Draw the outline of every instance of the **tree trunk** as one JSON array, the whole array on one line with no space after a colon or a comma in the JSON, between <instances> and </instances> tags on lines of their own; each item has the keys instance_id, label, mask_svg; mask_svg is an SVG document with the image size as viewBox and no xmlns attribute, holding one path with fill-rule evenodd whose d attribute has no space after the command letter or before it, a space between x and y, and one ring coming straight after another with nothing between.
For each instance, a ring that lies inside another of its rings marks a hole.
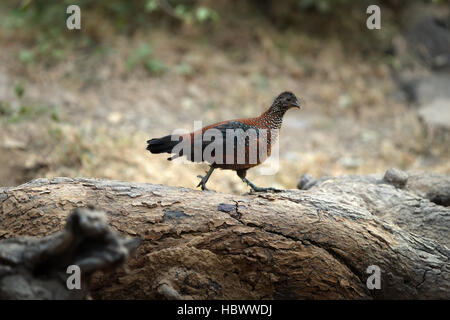
<instances>
[{"instance_id":1,"label":"tree trunk","mask_svg":"<svg viewBox=\"0 0 450 320\"><path fill-rule=\"evenodd\" d=\"M410 175L405 181L396 182L395 178L376 176L349 176L321 181L308 190L287 190L281 193L271 193L236 195L146 184L88 179L55 178L51 180L39 179L14 188L0 189L0 239L22 236L43 236L62 229L67 216L73 208L91 206L106 212L109 224L120 233L143 239L134 256L126 264L128 271L119 270L112 274L95 273L90 291L95 299L133 299L306 299L405 298L450 299L449 232L449 210L450 181L449 177L421 174ZM380 289L369 289L366 282L375 283L376 273L366 273L370 265L379 266L381 273Z\"/></svg>"}]
</instances>

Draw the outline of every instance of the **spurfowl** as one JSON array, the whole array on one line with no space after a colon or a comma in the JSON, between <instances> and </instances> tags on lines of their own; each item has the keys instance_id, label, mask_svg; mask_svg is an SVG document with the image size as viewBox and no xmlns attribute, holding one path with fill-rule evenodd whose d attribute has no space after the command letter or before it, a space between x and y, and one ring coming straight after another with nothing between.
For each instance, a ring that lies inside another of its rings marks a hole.
<instances>
[{"instance_id":1,"label":"spurfowl","mask_svg":"<svg viewBox=\"0 0 450 320\"><path fill-rule=\"evenodd\" d=\"M174 154L167 160L172 160L184 155L188 160L195 162L206 162L211 165L205 176L199 176L201 180L197 187L201 186L202 190L207 190L206 184L214 169L218 168L236 171L238 176L254 191L281 191L274 188L262 188L256 186L246 178L247 170L264 162L271 154L271 150L278 137L278 132L281 127L284 114L292 107L300 108L300 103L294 94L290 92L282 92L274 101L268 110L258 117L224 121L210 125L191 133L182 135L170 135L160 138L155 138L147 141L147 148L152 154L165 153Z\"/></svg>"}]
</instances>

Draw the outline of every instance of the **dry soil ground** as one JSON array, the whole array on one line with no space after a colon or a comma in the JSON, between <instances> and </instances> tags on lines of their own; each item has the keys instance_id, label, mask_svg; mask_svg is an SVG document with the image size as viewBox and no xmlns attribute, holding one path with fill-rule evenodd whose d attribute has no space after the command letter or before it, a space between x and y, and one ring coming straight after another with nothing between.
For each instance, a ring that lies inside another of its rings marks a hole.
<instances>
[{"instance_id":1,"label":"dry soil ground","mask_svg":"<svg viewBox=\"0 0 450 320\"><path fill-rule=\"evenodd\" d=\"M280 166L276 175L264 176L256 168L249 171L248 177L258 185L294 188L302 174L309 173L313 176L384 172L388 167L450 173L450 156L444 147L431 144L426 138L413 106L408 106L400 97L384 60L347 52L343 42L314 39L300 34L286 34L282 36L288 47L282 49L275 40L276 34L258 32L251 45L239 38L209 41L208 37L193 37L162 30L151 30L145 34L137 34L131 38L117 36L108 40L106 49L67 53L59 62L50 65L44 60L37 59L25 63L19 59L19 53L28 46L17 37L2 34L0 38L0 101L3 110L0 114L0 186L16 185L36 177L68 176L73 177L84 176L182 186L194 188L207 165L181 165L166 161L166 155L151 155L145 150L147 138L163 136L178 128L192 129L194 121L201 121L205 124L227 119L258 115L266 109L278 93L285 90L292 91L307 103L301 111L291 110L286 116L281 133ZM222 171L214 174L209 183L210 189L240 193L248 190L234 172ZM150 45L152 58L166 66L163 71L149 74L140 63L132 69L125 64L144 44Z\"/></svg>"}]
</instances>

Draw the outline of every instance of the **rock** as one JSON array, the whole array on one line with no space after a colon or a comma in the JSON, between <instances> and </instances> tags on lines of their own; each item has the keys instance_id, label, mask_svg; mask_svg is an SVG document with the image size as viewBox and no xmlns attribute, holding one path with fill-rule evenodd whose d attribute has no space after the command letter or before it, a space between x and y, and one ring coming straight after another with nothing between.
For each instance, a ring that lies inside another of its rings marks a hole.
<instances>
[{"instance_id":1,"label":"rock","mask_svg":"<svg viewBox=\"0 0 450 320\"><path fill-rule=\"evenodd\" d=\"M315 186L319 185L324 182L332 178L328 176L324 176L318 179L316 179L310 175L311 174L305 173L300 179L297 185L297 188L301 190L307 190Z\"/></svg>"},{"instance_id":2,"label":"rock","mask_svg":"<svg viewBox=\"0 0 450 320\"><path fill-rule=\"evenodd\" d=\"M393 77L397 82L405 95L408 101L420 107L427 106L433 102L433 100L442 98L448 102L450 98L450 59L450 10L441 6L436 6L432 4L412 3L409 9L404 11L405 20L403 24L408 27L406 31L401 34L396 35L393 39L393 47L396 57L396 66L393 70Z\"/></svg>"},{"instance_id":3,"label":"rock","mask_svg":"<svg viewBox=\"0 0 450 320\"><path fill-rule=\"evenodd\" d=\"M405 185L408 178L408 174L405 172L395 168L391 168L386 171L383 180L386 182L398 187L402 187Z\"/></svg>"},{"instance_id":4,"label":"rock","mask_svg":"<svg viewBox=\"0 0 450 320\"><path fill-rule=\"evenodd\" d=\"M306 173L300 179L297 185L297 188L301 190L307 190L317 183L317 180L313 177L310 174Z\"/></svg>"},{"instance_id":5,"label":"rock","mask_svg":"<svg viewBox=\"0 0 450 320\"><path fill-rule=\"evenodd\" d=\"M429 135L433 136L435 139L439 139L442 142L450 142L450 98L445 99L443 98L436 98L433 102L422 107L419 111L419 115Z\"/></svg>"},{"instance_id":6,"label":"rock","mask_svg":"<svg viewBox=\"0 0 450 320\"><path fill-rule=\"evenodd\" d=\"M406 35L406 36L410 49L420 58L422 62L427 64L431 69L441 69L450 68L450 29L447 20L450 20L450 16L440 18L434 15L430 15L424 17L410 28Z\"/></svg>"},{"instance_id":7,"label":"rock","mask_svg":"<svg viewBox=\"0 0 450 320\"><path fill-rule=\"evenodd\" d=\"M447 89L450 87L450 73L446 72L447 73L439 73L435 72L430 74L421 76L414 80L411 84L411 90L412 100L418 104L420 108L425 108L433 104L435 99L441 99L447 102L447 107L449 106L448 102L450 99L450 90Z\"/></svg>"}]
</instances>

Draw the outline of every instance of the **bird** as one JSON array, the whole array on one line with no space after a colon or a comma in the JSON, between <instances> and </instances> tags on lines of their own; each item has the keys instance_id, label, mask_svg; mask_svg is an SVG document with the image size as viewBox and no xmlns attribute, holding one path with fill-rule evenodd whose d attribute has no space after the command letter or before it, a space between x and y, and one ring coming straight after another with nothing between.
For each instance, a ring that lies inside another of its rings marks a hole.
<instances>
[{"instance_id":1,"label":"bird","mask_svg":"<svg viewBox=\"0 0 450 320\"><path fill-rule=\"evenodd\" d=\"M197 186L204 190L208 190L206 184L215 169L234 170L240 179L249 186L252 192L264 192L271 191L279 193L280 189L259 187L246 178L247 170L264 162L271 154L272 147L279 137L278 133L281 128L283 117L290 108L301 108L300 102L292 92L286 91L278 95L268 109L259 116L251 118L243 118L223 121L209 125L191 133L179 135L169 135L159 138L154 138L147 141L147 150L153 154L168 153L173 155L166 160L171 161L179 157L185 156L191 162L205 162L209 163L209 169L204 176L199 175L200 181ZM207 150L211 151L209 156L205 155Z\"/></svg>"}]
</instances>

